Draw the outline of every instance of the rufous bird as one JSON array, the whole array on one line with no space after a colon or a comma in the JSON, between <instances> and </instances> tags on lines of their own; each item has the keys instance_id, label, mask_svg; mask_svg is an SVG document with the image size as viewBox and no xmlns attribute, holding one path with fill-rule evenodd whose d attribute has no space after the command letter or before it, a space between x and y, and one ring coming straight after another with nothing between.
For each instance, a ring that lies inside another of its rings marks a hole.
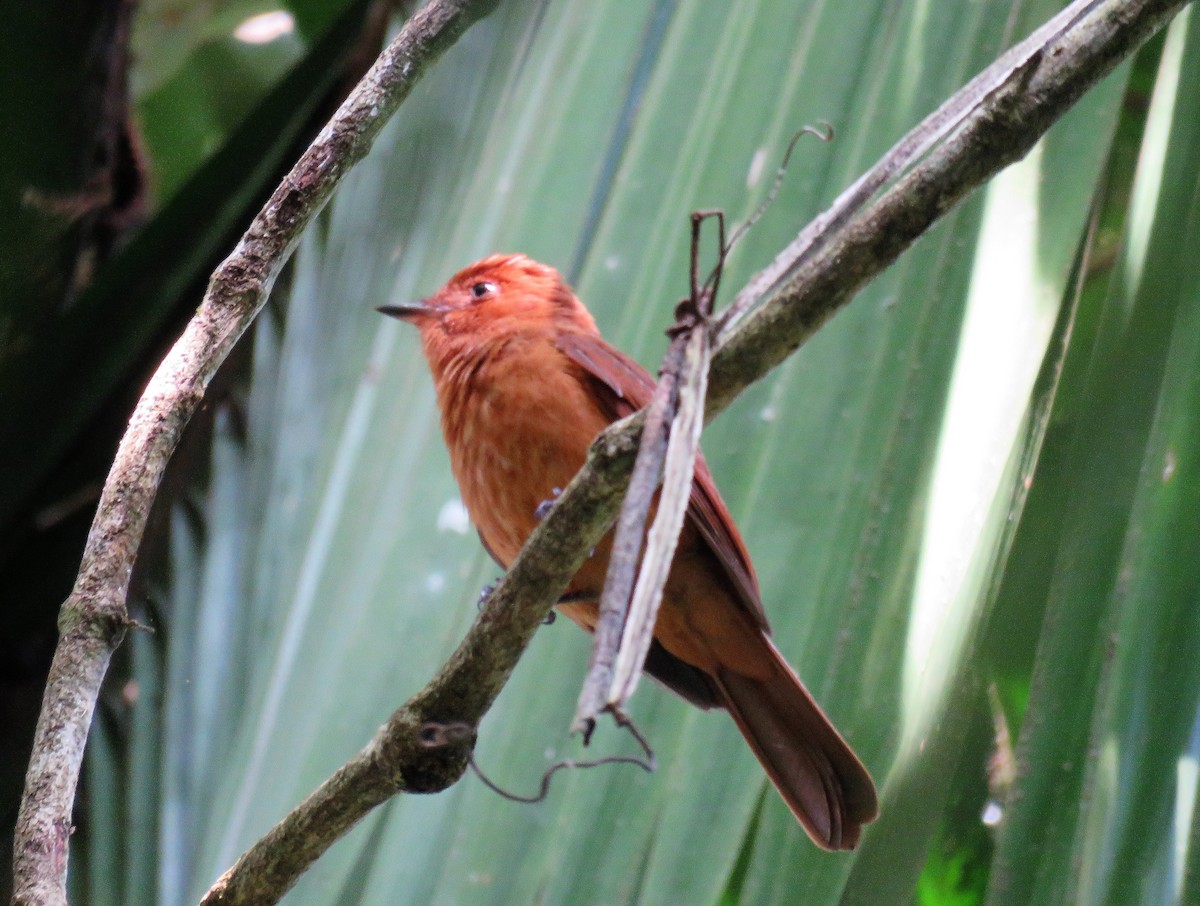
<instances>
[{"instance_id":1,"label":"rufous bird","mask_svg":"<svg viewBox=\"0 0 1200 906\"><path fill-rule=\"evenodd\" d=\"M604 341L591 315L555 270L521 255L495 255L464 268L434 295L415 305L382 307L380 311L416 325L434 380L444 436L463 501L488 553L507 570L538 522L539 506L570 480L583 463L590 444L605 426L649 404L656 383L643 367ZM877 796L870 775L773 644L750 557L702 457L698 458L685 522L664 592L645 671L671 690L700 708L726 708L792 812L817 844L831 850L855 848L864 824L877 817ZM574 577L558 609L589 632L594 630L612 539L611 531Z\"/></svg>"}]
</instances>

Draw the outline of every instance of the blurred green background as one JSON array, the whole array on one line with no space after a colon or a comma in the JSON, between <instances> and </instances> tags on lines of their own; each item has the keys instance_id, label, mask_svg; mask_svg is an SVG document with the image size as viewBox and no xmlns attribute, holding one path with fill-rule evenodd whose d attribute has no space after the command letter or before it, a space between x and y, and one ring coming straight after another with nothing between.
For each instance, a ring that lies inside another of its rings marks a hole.
<instances>
[{"instance_id":1,"label":"blurred green background","mask_svg":"<svg viewBox=\"0 0 1200 906\"><path fill-rule=\"evenodd\" d=\"M303 878L287 903L437 904L1198 903L1200 708L1200 28L1191 9L1090 94L1035 149L937 227L772 376L754 387L705 431L705 453L754 557L778 642L880 783L883 813L853 855L817 852L774 794L731 723L646 686L632 708L659 755L654 775L615 766L558 776L546 802L528 807L501 800L471 776L438 797L398 797L369 817ZM473 617L479 587L494 577L457 500L416 335L372 310L427 294L460 266L492 251L523 251L564 271L612 341L654 368L674 303L685 291L689 211L719 206L737 221L757 206L794 131L823 120L835 127L833 143L801 141L776 203L733 254L724 286L736 288L920 117L1059 7L1043 2L547 1L500 4L435 66L306 237L268 307L215 382L173 465L140 560L131 609L154 633L133 632L119 654L92 731L70 860L74 902L136 904L193 902L243 849L363 743L448 655ZM259 202L372 57L395 9L363 0L285 2L107 1L57 14L29 5L0 34L2 59L43 78L3 81L0 183L0 588L1 807L11 829L57 607L69 589L103 474L136 394ZM527 793L551 760L581 751L566 731L587 659L587 638L564 622L542 630L481 730L478 760L500 784ZM629 740L605 729L600 750L626 752Z\"/></svg>"}]
</instances>

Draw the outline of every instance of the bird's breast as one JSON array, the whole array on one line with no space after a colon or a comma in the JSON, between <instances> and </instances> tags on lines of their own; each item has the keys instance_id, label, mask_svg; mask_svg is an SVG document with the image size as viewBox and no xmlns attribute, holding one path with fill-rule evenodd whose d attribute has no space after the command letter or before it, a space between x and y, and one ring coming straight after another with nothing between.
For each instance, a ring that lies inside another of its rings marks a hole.
<instances>
[{"instance_id":1,"label":"bird's breast","mask_svg":"<svg viewBox=\"0 0 1200 906\"><path fill-rule=\"evenodd\" d=\"M576 367L550 343L512 341L497 349L481 350L474 357L446 366L438 384L443 429L453 470L470 516L490 550L507 568L537 523L537 507L562 489L583 463L590 443L607 422L581 380Z\"/></svg>"}]
</instances>

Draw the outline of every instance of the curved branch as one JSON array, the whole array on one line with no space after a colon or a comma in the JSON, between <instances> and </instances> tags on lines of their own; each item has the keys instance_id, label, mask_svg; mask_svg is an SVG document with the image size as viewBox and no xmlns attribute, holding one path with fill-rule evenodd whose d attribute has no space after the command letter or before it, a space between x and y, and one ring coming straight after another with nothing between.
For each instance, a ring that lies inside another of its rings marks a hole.
<instances>
[{"instance_id":1,"label":"curved branch","mask_svg":"<svg viewBox=\"0 0 1200 906\"><path fill-rule=\"evenodd\" d=\"M129 579L151 506L168 460L215 371L256 314L305 227L321 209L349 168L366 154L380 130L423 73L468 26L495 7L498 0L433 0L408 22L276 190L232 252L213 275L198 311L156 372L135 409L108 476L88 539L76 583L59 616L60 638L47 680L15 836L13 904L66 904L65 883L72 808L88 728L110 658L130 624L126 603Z\"/></svg>"},{"instance_id":2,"label":"curved branch","mask_svg":"<svg viewBox=\"0 0 1200 906\"><path fill-rule=\"evenodd\" d=\"M1084 93L1161 28L1189 1L1185 0L1076 0L1046 25L1006 53L906 136L864 177L813 222L832 226L815 234L807 227L769 267L751 280L735 301L736 329L727 315L718 336L708 403L709 417L724 409L743 389L779 364L952 207L1001 170L1025 156L1039 139ZM901 172L889 166L901 157L906 164L923 153L924 157L868 208L858 190L876 171L885 171L871 192ZM743 313L762 300L767 300L749 314ZM926 140L937 138L931 151Z\"/></svg>"}]
</instances>

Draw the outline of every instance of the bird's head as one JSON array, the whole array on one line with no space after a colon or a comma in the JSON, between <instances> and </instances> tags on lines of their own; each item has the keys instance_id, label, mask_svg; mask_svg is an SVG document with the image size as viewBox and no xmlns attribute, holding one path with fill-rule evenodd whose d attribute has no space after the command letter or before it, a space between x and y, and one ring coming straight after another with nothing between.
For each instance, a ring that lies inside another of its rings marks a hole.
<instances>
[{"instance_id":1,"label":"bird's head","mask_svg":"<svg viewBox=\"0 0 1200 906\"><path fill-rule=\"evenodd\" d=\"M597 331L593 319L556 270L522 255L491 255L458 272L435 294L414 304L383 306L378 311L418 326L427 344L509 337L516 335L553 335L562 330L580 330L591 333Z\"/></svg>"}]
</instances>

